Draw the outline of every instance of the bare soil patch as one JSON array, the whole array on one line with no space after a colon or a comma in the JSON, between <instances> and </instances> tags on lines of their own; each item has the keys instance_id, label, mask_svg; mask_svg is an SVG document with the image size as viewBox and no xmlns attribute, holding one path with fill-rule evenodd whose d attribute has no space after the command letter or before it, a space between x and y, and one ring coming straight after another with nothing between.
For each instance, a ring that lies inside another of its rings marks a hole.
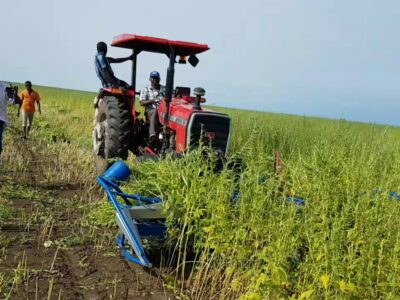
<instances>
[{"instance_id":1,"label":"bare soil patch","mask_svg":"<svg viewBox=\"0 0 400 300\"><path fill-rule=\"evenodd\" d=\"M55 182L43 183L42 178L47 166L43 159L39 160L34 151L26 151L29 156L28 168L22 172L2 171L7 170L6 166L0 166L0 195L14 211L13 217L0 221L0 299L150 299L176 299L164 286L162 276L163 271L147 272L142 268L123 260L112 238L118 231L114 228L97 228L85 222L85 213L87 209L87 191L84 185L78 182L72 183ZM101 201L103 194L94 190L90 198Z\"/></svg>"}]
</instances>

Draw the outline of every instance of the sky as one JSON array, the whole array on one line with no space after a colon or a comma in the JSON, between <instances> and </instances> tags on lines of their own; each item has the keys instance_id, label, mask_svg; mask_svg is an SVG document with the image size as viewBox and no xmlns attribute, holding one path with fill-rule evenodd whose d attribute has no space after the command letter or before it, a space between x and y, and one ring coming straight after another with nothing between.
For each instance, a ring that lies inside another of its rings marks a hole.
<instances>
[{"instance_id":1,"label":"sky","mask_svg":"<svg viewBox=\"0 0 400 300\"><path fill-rule=\"evenodd\" d=\"M211 50L198 55L200 62L194 70L189 64L176 66L175 84L180 86L201 87L205 89L208 103L213 105L309 116L317 116L400 126L400 0L258 0L236 1L220 0L185 1L85 0L3 0L1 4L0 28L2 37L0 54L0 79L15 82L31 80L34 84L90 91L97 91L101 85L94 71L94 59L97 41L104 41L109 45L114 36L124 33L152 36L208 44ZM149 73L153 70L159 70L164 84L168 62L166 56L144 53L138 56L138 88L147 85ZM112 64L116 76L130 82L130 63ZM130 55L129 50L109 47L108 57L122 57Z\"/></svg>"}]
</instances>

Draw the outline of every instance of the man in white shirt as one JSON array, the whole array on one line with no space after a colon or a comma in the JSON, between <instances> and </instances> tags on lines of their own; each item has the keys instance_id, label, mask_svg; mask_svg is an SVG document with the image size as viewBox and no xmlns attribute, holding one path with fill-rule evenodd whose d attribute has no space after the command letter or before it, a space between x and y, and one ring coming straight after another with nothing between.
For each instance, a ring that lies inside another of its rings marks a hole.
<instances>
[{"instance_id":1,"label":"man in white shirt","mask_svg":"<svg viewBox=\"0 0 400 300\"><path fill-rule=\"evenodd\" d=\"M162 98L165 92L165 87L160 84L160 74L156 71L152 71L150 74L150 81L151 85L142 89L140 94L140 98L139 98L141 106L145 106L145 113L150 126L149 131L150 142L154 142L154 140L158 131L158 116L157 109Z\"/></svg>"},{"instance_id":2,"label":"man in white shirt","mask_svg":"<svg viewBox=\"0 0 400 300\"><path fill-rule=\"evenodd\" d=\"M2 152L3 146L2 137L3 139L3 132L8 122L7 110L8 100L8 96L6 91L7 85L5 82L0 81L0 157Z\"/></svg>"}]
</instances>

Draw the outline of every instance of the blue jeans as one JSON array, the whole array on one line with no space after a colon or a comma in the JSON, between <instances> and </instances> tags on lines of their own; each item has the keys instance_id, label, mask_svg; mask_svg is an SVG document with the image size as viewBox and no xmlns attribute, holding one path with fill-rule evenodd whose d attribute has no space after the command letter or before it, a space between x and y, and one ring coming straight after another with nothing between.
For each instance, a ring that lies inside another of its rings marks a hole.
<instances>
[{"instance_id":1,"label":"blue jeans","mask_svg":"<svg viewBox=\"0 0 400 300\"><path fill-rule=\"evenodd\" d=\"M3 148L2 147L3 144L2 143L3 132L5 127L4 125L6 124L4 122L0 120L0 153L1 153Z\"/></svg>"}]
</instances>

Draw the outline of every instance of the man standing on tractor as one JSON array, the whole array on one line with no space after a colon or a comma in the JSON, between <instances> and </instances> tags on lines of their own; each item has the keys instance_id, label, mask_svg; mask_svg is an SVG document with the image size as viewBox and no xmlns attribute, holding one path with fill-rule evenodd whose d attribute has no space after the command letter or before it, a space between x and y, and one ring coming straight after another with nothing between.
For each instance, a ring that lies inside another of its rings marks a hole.
<instances>
[{"instance_id":1,"label":"man standing on tractor","mask_svg":"<svg viewBox=\"0 0 400 300\"><path fill-rule=\"evenodd\" d=\"M130 89L130 85L126 83L126 82L115 77L114 73L110 65L112 63L121 63L133 59L133 55L123 58L118 58L106 57L107 51L107 45L103 42L98 42L97 45L97 53L95 57L95 66L96 72L98 77L102 83L103 87L107 88L108 87L122 87L126 89Z\"/></svg>"},{"instance_id":2,"label":"man standing on tractor","mask_svg":"<svg viewBox=\"0 0 400 300\"><path fill-rule=\"evenodd\" d=\"M150 126L149 131L149 139L150 143L154 142L158 129L158 116L157 109L162 98L165 93L165 87L160 84L160 74L156 71L152 71L150 74L150 81L151 85L142 89L140 94L140 98L139 98L141 106L145 106L145 115L148 121Z\"/></svg>"},{"instance_id":3,"label":"man standing on tractor","mask_svg":"<svg viewBox=\"0 0 400 300\"><path fill-rule=\"evenodd\" d=\"M38 108L39 114L41 114L41 110L40 101L41 99L37 91L32 89L32 84L30 81L26 81L25 84L26 90L22 91L20 96L21 102L18 109L17 116L19 116L22 107L22 115L23 135L23 139L27 139L31 128L34 116L35 110L35 104Z\"/></svg>"}]
</instances>

